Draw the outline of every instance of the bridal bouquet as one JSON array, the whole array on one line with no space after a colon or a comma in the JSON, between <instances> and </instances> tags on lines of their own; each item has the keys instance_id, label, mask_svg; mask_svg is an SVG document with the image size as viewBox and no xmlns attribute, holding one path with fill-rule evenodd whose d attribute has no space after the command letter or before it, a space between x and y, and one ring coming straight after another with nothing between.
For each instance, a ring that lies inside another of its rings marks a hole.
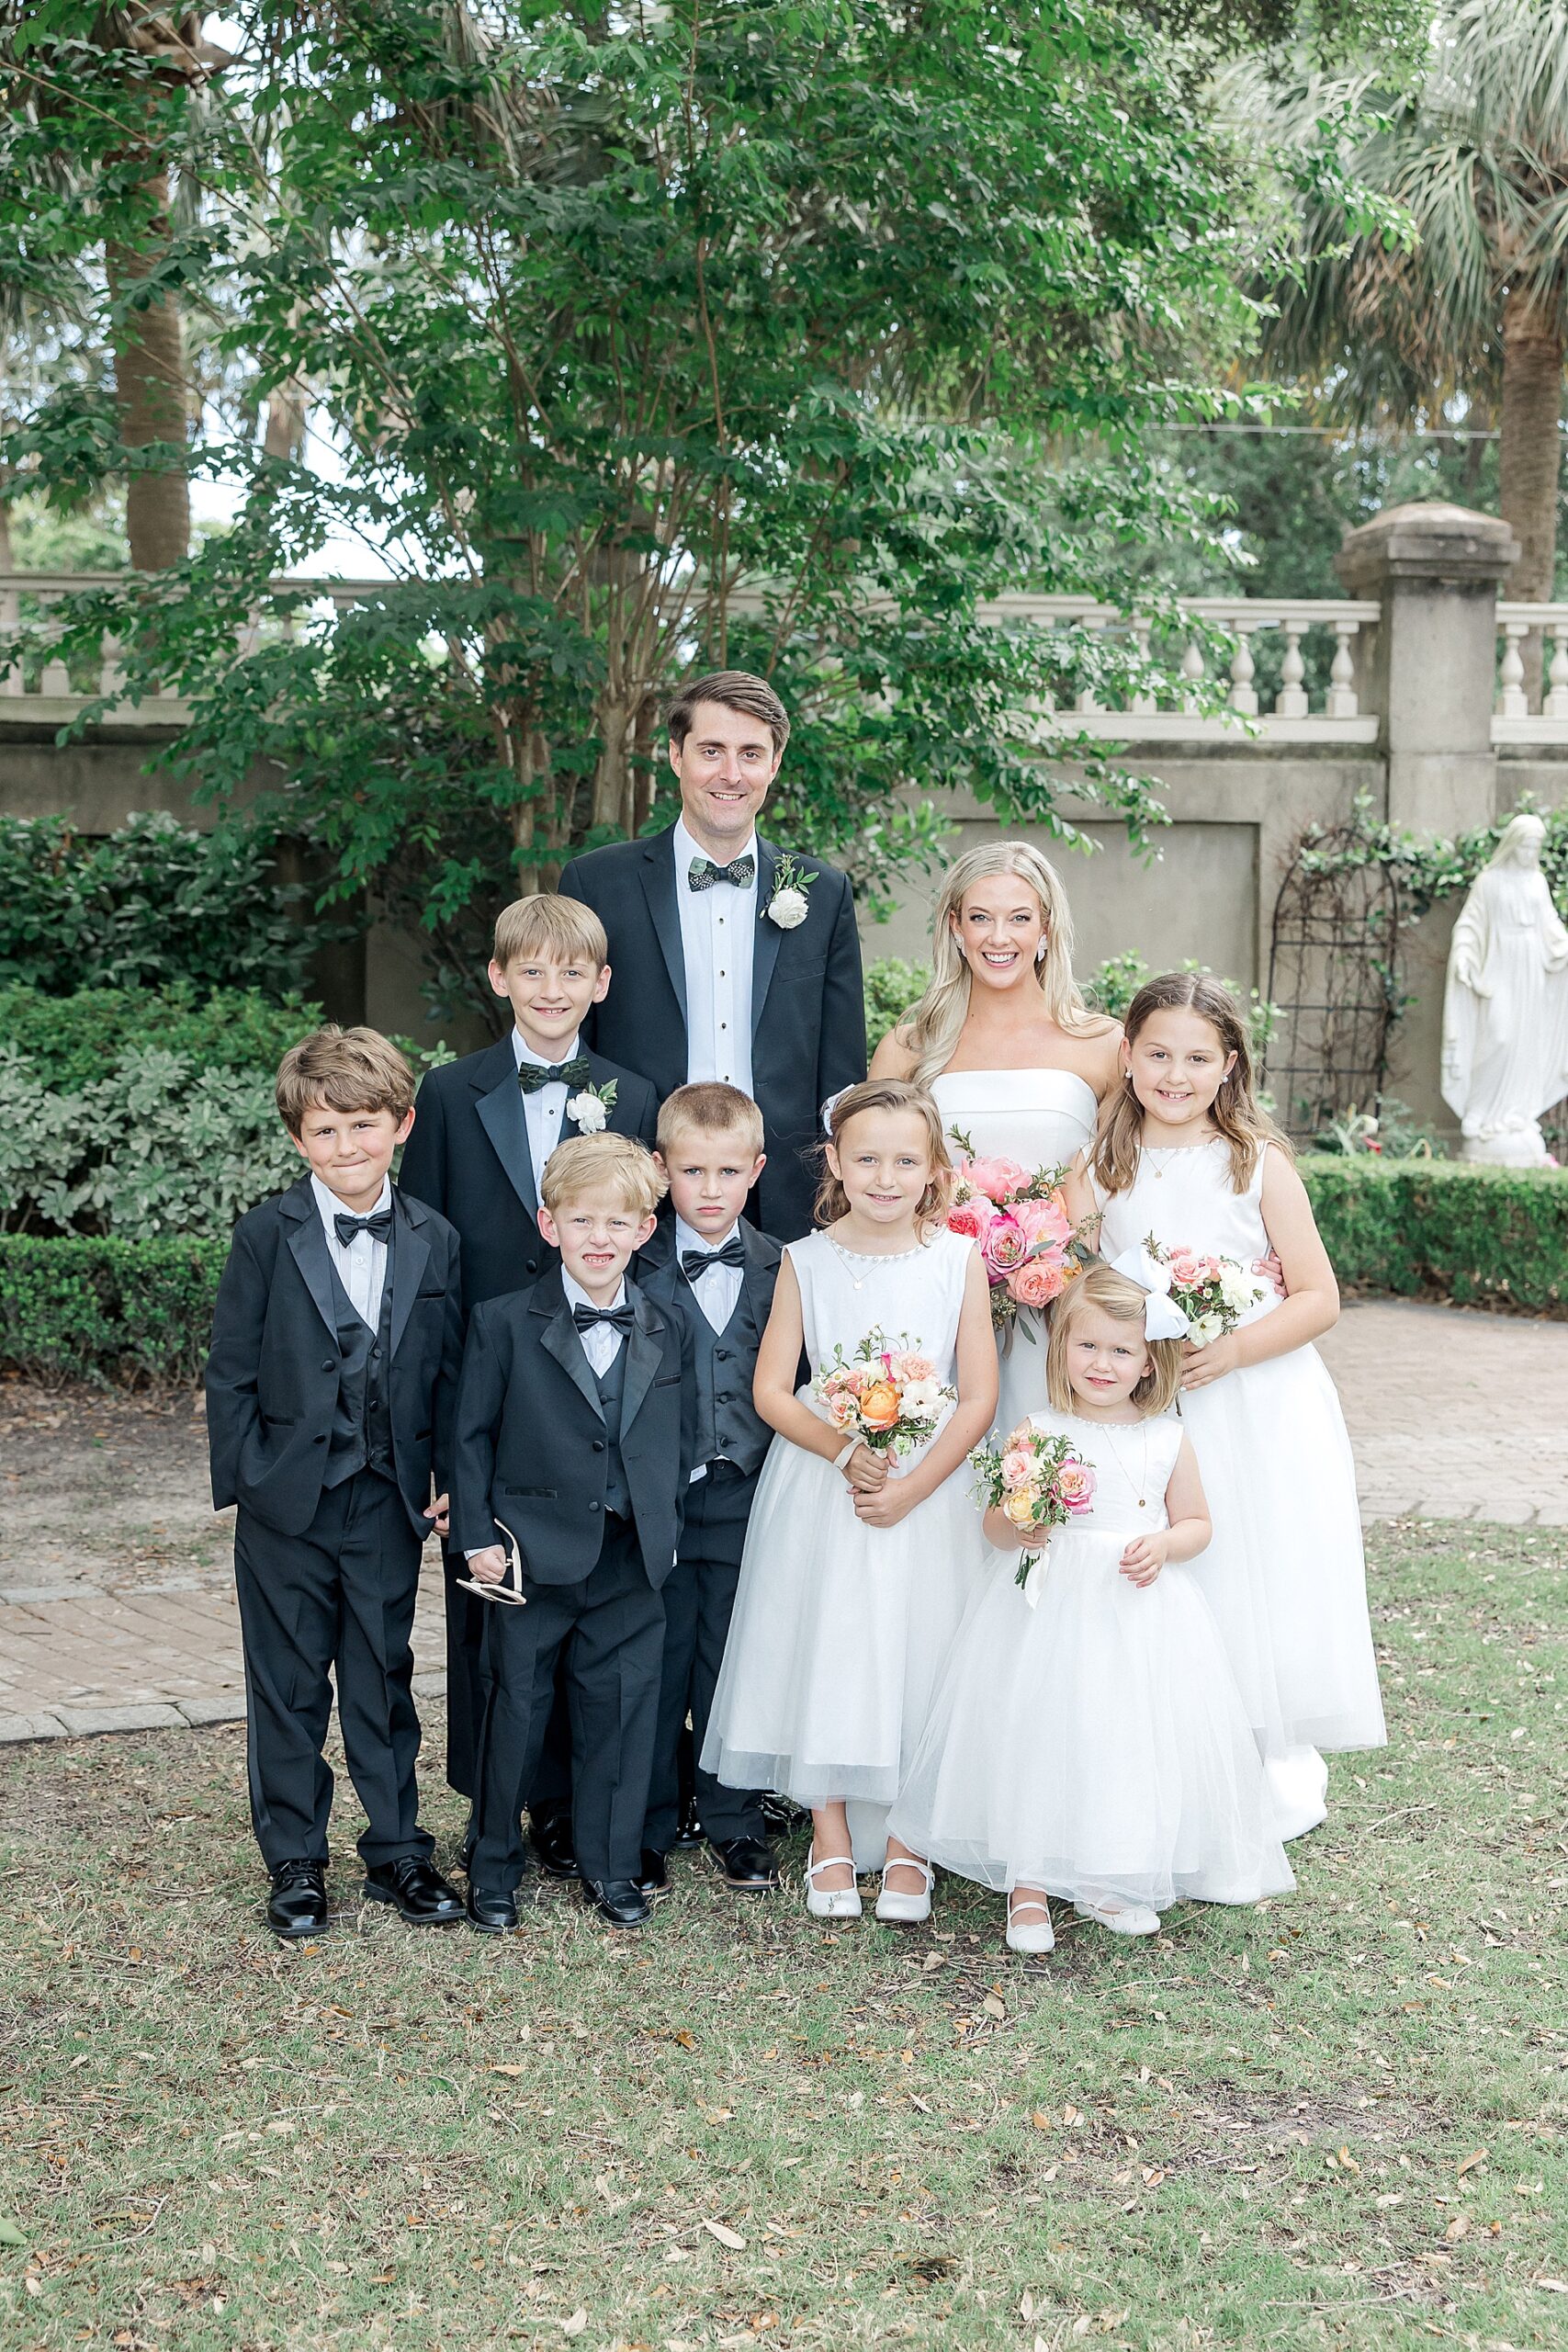
<instances>
[{"instance_id":1,"label":"bridal bouquet","mask_svg":"<svg viewBox=\"0 0 1568 2352\"><path fill-rule=\"evenodd\" d=\"M860 1440L874 1451L902 1461L935 1433L946 1408L957 1401L954 1388L938 1381L931 1359L910 1348L907 1334L897 1349L879 1329L873 1329L849 1359L836 1347L833 1360L818 1370L811 1383L811 1393L835 1428Z\"/></svg>"},{"instance_id":2,"label":"bridal bouquet","mask_svg":"<svg viewBox=\"0 0 1568 2352\"><path fill-rule=\"evenodd\" d=\"M1042 1310L1063 1291L1079 1270L1074 1249L1076 1235L1062 1195L1063 1170L1029 1170L1003 1157L977 1157L965 1136L951 1131L959 1149L955 1159L956 1184L947 1226L978 1244L988 1279L993 1323L1001 1327L1014 1322L1021 1306Z\"/></svg>"},{"instance_id":3,"label":"bridal bouquet","mask_svg":"<svg viewBox=\"0 0 1568 2352\"><path fill-rule=\"evenodd\" d=\"M976 1473L976 1494L983 1508L999 1508L1024 1538L1045 1533L1090 1510L1098 1483L1093 1465L1077 1453L1066 1437L1043 1431L1027 1419L1002 1441L976 1447L969 1458ZM1028 1550L1021 1554L1015 1581L1026 1589L1037 1555Z\"/></svg>"},{"instance_id":4,"label":"bridal bouquet","mask_svg":"<svg viewBox=\"0 0 1568 2352\"><path fill-rule=\"evenodd\" d=\"M1223 1256L1199 1253L1183 1246L1165 1247L1149 1235L1145 1245L1150 1256L1169 1272L1169 1298L1188 1318L1192 1342L1201 1347L1235 1330L1242 1314L1269 1294L1269 1288L1237 1261Z\"/></svg>"}]
</instances>

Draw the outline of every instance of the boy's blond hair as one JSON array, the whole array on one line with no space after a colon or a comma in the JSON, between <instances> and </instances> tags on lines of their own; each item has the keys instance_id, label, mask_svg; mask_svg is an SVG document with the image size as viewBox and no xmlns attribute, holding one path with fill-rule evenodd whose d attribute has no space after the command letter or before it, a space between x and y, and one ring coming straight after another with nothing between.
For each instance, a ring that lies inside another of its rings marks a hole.
<instances>
[{"instance_id":1,"label":"boy's blond hair","mask_svg":"<svg viewBox=\"0 0 1568 2352\"><path fill-rule=\"evenodd\" d=\"M1182 1373L1182 1342L1179 1339L1149 1340L1145 1332L1148 1295L1140 1285L1102 1261L1086 1268L1051 1308L1045 1363L1045 1385L1049 1402L1058 1411L1073 1413L1077 1401L1068 1377L1066 1354L1066 1338L1082 1306L1096 1306L1118 1322L1135 1325L1150 1357L1150 1368L1132 1391L1131 1401L1145 1418L1168 1412L1179 1393Z\"/></svg>"},{"instance_id":2,"label":"boy's blond hair","mask_svg":"<svg viewBox=\"0 0 1568 2352\"><path fill-rule=\"evenodd\" d=\"M415 1082L412 1068L400 1051L379 1032L364 1025L345 1029L329 1023L288 1049L278 1067L275 1095L279 1114L289 1133L299 1137L306 1113L314 1106L339 1112L388 1112L400 1123L413 1105Z\"/></svg>"},{"instance_id":3,"label":"boy's blond hair","mask_svg":"<svg viewBox=\"0 0 1568 2352\"><path fill-rule=\"evenodd\" d=\"M759 1105L739 1089L722 1081L699 1081L678 1087L664 1102L658 1115L657 1148L666 1162L680 1136L694 1132L704 1136L734 1135L744 1141L750 1159L754 1161L764 1149L763 1118Z\"/></svg>"},{"instance_id":4,"label":"boy's blond hair","mask_svg":"<svg viewBox=\"0 0 1568 2352\"><path fill-rule=\"evenodd\" d=\"M606 1133L569 1137L556 1148L547 1160L540 1185L541 1199L553 1218L590 1191L604 1190L617 1195L621 1208L643 1217L652 1215L668 1189L666 1179L649 1149L635 1138Z\"/></svg>"},{"instance_id":5,"label":"boy's blond hair","mask_svg":"<svg viewBox=\"0 0 1568 2352\"><path fill-rule=\"evenodd\" d=\"M608 962L607 937L599 917L581 900L561 894L540 892L523 897L503 908L495 924L492 958L503 970L520 957L551 953L592 963L597 973Z\"/></svg>"}]
</instances>

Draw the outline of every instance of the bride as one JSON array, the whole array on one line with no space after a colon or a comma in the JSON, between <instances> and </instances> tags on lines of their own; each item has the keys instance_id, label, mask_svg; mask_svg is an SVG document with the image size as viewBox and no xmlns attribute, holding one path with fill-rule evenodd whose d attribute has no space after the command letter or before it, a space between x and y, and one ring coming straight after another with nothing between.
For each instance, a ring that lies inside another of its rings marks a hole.
<instances>
[{"instance_id":1,"label":"bride","mask_svg":"<svg viewBox=\"0 0 1568 2352\"><path fill-rule=\"evenodd\" d=\"M1093 1136L1100 1099L1119 1078L1120 1025L1086 1009L1072 975L1072 922L1063 884L1046 857L1025 842L1001 842L973 848L953 863L933 912L932 978L927 992L903 1022L881 1040L871 1063L871 1076L913 1080L935 1096L947 1131L961 1134L980 1157L1005 1156L1029 1170L1066 1168ZM1002 1355L998 1426L1005 1431L1043 1403L1043 1317L1022 1307Z\"/></svg>"}]
</instances>

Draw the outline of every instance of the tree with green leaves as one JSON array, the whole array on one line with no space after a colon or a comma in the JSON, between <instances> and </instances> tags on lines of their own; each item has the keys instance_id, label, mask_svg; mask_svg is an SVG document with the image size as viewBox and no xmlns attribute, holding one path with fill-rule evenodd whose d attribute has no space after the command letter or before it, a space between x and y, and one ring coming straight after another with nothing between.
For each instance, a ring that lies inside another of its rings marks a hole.
<instances>
[{"instance_id":1,"label":"tree with green leaves","mask_svg":"<svg viewBox=\"0 0 1568 2352\"><path fill-rule=\"evenodd\" d=\"M1133 15L1012 0L696 0L622 8L522 0L242 0L223 19L235 55L218 83L160 85L187 198L177 220L147 213L139 233L213 355L208 372L272 403L306 384L331 462L312 469L239 431L190 453L243 485L233 529L154 578L75 598L66 618L82 646L112 630L131 693L168 681L194 707L175 759L200 788L232 803L262 785L282 821L325 850L339 893L363 890L427 931L437 979L457 989L499 898L552 877L573 848L643 828L663 787L658 715L674 681L700 662L766 673L796 717L777 830L847 860L869 888L934 839L933 792L970 791L1014 821L1072 831L1055 806L1063 776L1137 827L1152 816L1147 789L1066 732L1043 759L1036 717L1138 659L1089 633L986 616L986 601L1018 586L1130 602L1148 542L1203 531L1208 510L1137 446L1148 424L1216 407L1204 384L1244 349L1251 321L1236 280L1258 262L1248 156L1205 119L1168 36ZM0 130L0 261L41 241L79 258L126 232L96 199L95 173L144 122L148 79L62 0L36 0L11 47L11 107ZM120 461L81 392L42 402L12 440L12 463L62 492ZM331 607L268 584L353 531L384 551L392 577ZM80 194L41 224L31 198L68 148L83 168Z\"/></svg>"}]
</instances>

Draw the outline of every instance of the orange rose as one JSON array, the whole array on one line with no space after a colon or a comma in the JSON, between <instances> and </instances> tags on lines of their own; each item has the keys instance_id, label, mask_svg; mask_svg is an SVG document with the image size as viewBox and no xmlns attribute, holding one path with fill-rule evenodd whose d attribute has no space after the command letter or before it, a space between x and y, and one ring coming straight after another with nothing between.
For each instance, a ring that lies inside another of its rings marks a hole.
<instances>
[{"instance_id":1,"label":"orange rose","mask_svg":"<svg viewBox=\"0 0 1568 2352\"><path fill-rule=\"evenodd\" d=\"M897 1389L890 1383L877 1382L870 1385L863 1391L860 1399L860 1416L864 1425L874 1430L886 1430L895 1426L899 1417L899 1396Z\"/></svg>"}]
</instances>

